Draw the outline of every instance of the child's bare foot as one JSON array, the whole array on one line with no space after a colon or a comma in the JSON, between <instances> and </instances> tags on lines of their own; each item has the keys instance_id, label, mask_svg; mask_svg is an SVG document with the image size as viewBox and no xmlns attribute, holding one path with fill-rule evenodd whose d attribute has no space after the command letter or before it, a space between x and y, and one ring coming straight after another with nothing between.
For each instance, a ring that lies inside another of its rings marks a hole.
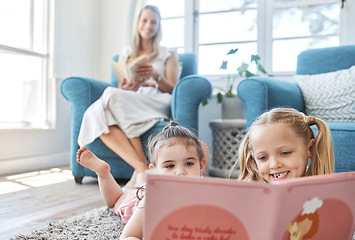
<instances>
[{"instance_id":1,"label":"child's bare foot","mask_svg":"<svg viewBox=\"0 0 355 240\"><path fill-rule=\"evenodd\" d=\"M200 140L200 142L203 152L205 156L205 162L204 166L201 170L201 175L204 174L207 169L208 165L209 155L209 151L208 147L204 142Z\"/></svg>"},{"instance_id":2,"label":"child's bare foot","mask_svg":"<svg viewBox=\"0 0 355 240\"><path fill-rule=\"evenodd\" d=\"M89 150L85 147L81 147L77 152L77 162L83 166L93 171L98 175L100 176L108 174L110 172L110 168L109 164L99 158Z\"/></svg>"},{"instance_id":3,"label":"child's bare foot","mask_svg":"<svg viewBox=\"0 0 355 240\"><path fill-rule=\"evenodd\" d=\"M210 160L209 159L209 149L207 145L202 141L200 139L200 143L205 156L206 161Z\"/></svg>"}]
</instances>

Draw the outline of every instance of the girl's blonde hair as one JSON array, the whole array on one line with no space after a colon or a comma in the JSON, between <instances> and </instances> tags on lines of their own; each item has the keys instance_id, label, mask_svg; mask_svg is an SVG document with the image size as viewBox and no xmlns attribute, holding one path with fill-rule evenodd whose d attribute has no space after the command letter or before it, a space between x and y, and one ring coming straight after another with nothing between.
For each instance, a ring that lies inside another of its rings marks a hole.
<instances>
[{"instance_id":1,"label":"girl's blonde hair","mask_svg":"<svg viewBox=\"0 0 355 240\"><path fill-rule=\"evenodd\" d=\"M149 157L151 164L156 165L159 153L159 151L162 147L171 146L175 145L177 143L181 143L188 147L195 147L200 161L205 157L199 139L190 131L186 128L183 127L178 123L172 120L162 131L149 141L148 147L148 151Z\"/></svg>"},{"instance_id":2,"label":"girl's blonde hair","mask_svg":"<svg viewBox=\"0 0 355 240\"><path fill-rule=\"evenodd\" d=\"M334 172L334 155L331 134L329 129L325 122L318 118L306 115L294 109L286 108L276 108L264 113L255 120L240 145L238 155L238 161L235 163L240 165L240 173L239 180L265 181L259 173L256 163L254 159L251 144L250 137L256 126L267 124L282 124L285 126L292 127L300 137L302 137L307 145L311 139L315 139L315 143L311 150L312 152L310 164L304 175L308 176L332 173ZM316 138L310 126L316 125L318 132Z\"/></svg>"},{"instance_id":3,"label":"girl's blonde hair","mask_svg":"<svg viewBox=\"0 0 355 240\"><path fill-rule=\"evenodd\" d=\"M158 15L158 23L157 33L153 37L150 52L152 55L157 56L159 52L159 48L160 42L162 38L161 23L161 17L159 9L155 6L151 5L146 5L140 12L137 23L136 29L133 35L133 39L131 45L132 51L130 55L128 56L127 61L128 62L133 60L139 56L139 51L141 50L142 46L141 41L142 43L142 39L140 35L138 30L139 20L141 17L143 11L147 9L151 10L152 11L156 14Z\"/></svg>"}]
</instances>

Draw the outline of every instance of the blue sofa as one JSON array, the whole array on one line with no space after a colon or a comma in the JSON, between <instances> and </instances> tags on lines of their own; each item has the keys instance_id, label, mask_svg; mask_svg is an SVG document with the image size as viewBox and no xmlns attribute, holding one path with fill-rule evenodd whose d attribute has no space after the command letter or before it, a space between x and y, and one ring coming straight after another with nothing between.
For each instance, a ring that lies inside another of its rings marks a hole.
<instances>
[{"instance_id":1,"label":"blue sofa","mask_svg":"<svg viewBox=\"0 0 355 240\"><path fill-rule=\"evenodd\" d=\"M286 81L268 77L250 77L240 82L237 88L238 95L244 103L246 110L247 126L249 127L257 117L267 110L277 107L289 107L294 108L305 113L304 103L301 91L296 82ZM300 53L297 59L297 69L296 74L305 75L320 74L349 68L355 64L355 45L350 46L344 46L323 48L307 50ZM335 161L335 172L355 171L355 122L327 122L331 131L334 149Z\"/></svg>"},{"instance_id":2,"label":"blue sofa","mask_svg":"<svg viewBox=\"0 0 355 240\"><path fill-rule=\"evenodd\" d=\"M81 183L84 176L90 176L97 177L94 172L82 166L76 162L76 153L79 148L77 141L83 115L87 108L100 97L104 90L109 86L113 86L117 87L117 80L111 68L111 83L100 81L92 78L82 77L71 77L64 80L61 86L61 94L71 103L71 160L70 162L72 173L76 182ZM197 69L197 64L195 54L184 53L186 54L179 54L179 61L182 62L182 71L181 78L175 87L172 94L171 111L171 117L182 125L197 133L198 129L198 110L200 103L210 97L212 93L212 85L206 78L196 75ZM112 176L117 179L129 179L133 172L133 168L112 151L98 138L86 147L99 157L110 164ZM146 133L141 136L142 145L145 146L150 135L155 135L161 131L170 121L163 121L158 123ZM118 62L118 54L112 59Z\"/></svg>"}]
</instances>

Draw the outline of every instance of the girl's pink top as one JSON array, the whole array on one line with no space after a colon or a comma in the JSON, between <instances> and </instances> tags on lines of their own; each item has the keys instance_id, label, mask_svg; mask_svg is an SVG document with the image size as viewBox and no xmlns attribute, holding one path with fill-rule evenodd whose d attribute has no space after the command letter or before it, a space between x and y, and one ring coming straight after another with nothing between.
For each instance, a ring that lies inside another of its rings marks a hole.
<instances>
[{"instance_id":1,"label":"girl's pink top","mask_svg":"<svg viewBox=\"0 0 355 240\"><path fill-rule=\"evenodd\" d=\"M116 214L121 217L125 224L126 223L127 223L140 201L144 196L144 188L143 190L139 189L131 189L124 193L118 200L115 204L112 210ZM138 190L138 195L140 199L139 200L137 196L137 192Z\"/></svg>"}]
</instances>

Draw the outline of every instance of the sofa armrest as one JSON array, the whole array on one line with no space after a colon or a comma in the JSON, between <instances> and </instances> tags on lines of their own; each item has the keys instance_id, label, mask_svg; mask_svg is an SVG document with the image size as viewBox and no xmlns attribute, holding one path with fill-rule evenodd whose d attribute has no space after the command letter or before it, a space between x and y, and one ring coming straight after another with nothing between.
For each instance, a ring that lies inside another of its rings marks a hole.
<instances>
[{"instance_id":1,"label":"sofa armrest","mask_svg":"<svg viewBox=\"0 0 355 240\"><path fill-rule=\"evenodd\" d=\"M188 128L196 133L197 133L198 129L198 112L199 106L202 102L210 97L212 93L213 88L211 82L205 78L198 75L190 75L181 79L176 85L173 91L172 95L171 110L173 119L179 122L183 126Z\"/></svg>"},{"instance_id":2,"label":"sofa armrest","mask_svg":"<svg viewBox=\"0 0 355 240\"><path fill-rule=\"evenodd\" d=\"M85 77L71 77L64 80L61 85L61 92L64 97L72 104L78 104L85 108L85 110L89 106L101 96L103 92L111 84L96 79Z\"/></svg>"},{"instance_id":3,"label":"sofa armrest","mask_svg":"<svg viewBox=\"0 0 355 240\"><path fill-rule=\"evenodd\" d=\"M71 106L71 149L72 159L71 164L76 166L72 166L73 176L85 176L84 171L84 167L75 162L76 156L76 152L79 147L77 142L78 136L80 129L83 115L88 107L101 96L103 92L110 84L108 83L91 78L81 77L71 77L64 80L61 85L61 92L64 97L70 102Z\"/></svg>"},{"instance_id":4,"label":"sofa armrest","mask_svg":"<svg viewBox=\"0 0 355 240\"><path fill-rule=\"evenodd\" d=\"M296 82L292 82L268 77L250 77L240 82L237 88L239 98L243 101L246 109L247 127L248 127L252 124L254 120L264 112L272 108L279 107L287 107L294 108L300 111L304 112L304 104L302 94Z\"/></svg>"}]
</instances>

